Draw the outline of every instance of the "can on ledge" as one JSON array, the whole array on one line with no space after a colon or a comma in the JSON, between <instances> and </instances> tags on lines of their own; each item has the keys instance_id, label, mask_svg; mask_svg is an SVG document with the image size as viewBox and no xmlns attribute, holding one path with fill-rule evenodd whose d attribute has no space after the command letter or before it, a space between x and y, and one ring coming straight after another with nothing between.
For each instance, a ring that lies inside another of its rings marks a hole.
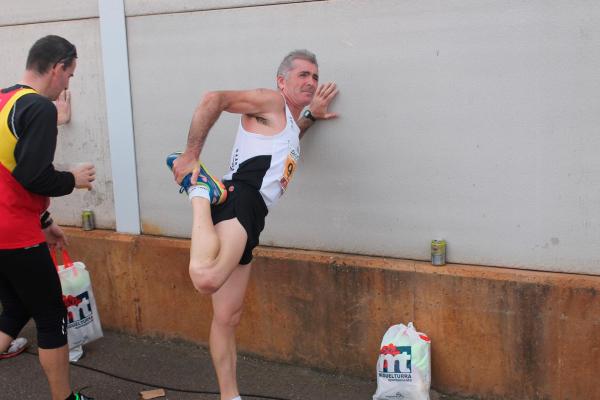
<instances>
[{"instance_id":1,"label":"can on ledge","mask_svg":"<svg viewBox=\"0 0 600 400\"><path fill-rule=\"evenodd\" d=\"M86 209L82 211L82 230L87 231L95 229L95 224L93 211L88 209Z\"/></svg>"},{"instance_id":2,"label":"can on ledge","mask_svg":"<svg viewBox=\"0 0 600 400\"><path fill-rule=\"evenodd\" d=\"M437 266L441 266L446 264L446 249L447 245L445 240L441 239L431 240L431 261L432 265Z\"/></svg>"}]
</instances>

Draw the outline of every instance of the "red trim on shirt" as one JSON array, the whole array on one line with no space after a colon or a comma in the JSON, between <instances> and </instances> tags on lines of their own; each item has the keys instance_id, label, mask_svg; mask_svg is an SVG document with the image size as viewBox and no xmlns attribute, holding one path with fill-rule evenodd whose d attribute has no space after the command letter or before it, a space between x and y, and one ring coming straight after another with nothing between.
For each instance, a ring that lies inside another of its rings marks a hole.
<instances>
[{"instance_id":1,"label":"red trim on shirt","mask_svg":"<svg viewBox=\"0 0 600 400\"><path fill-rule=\"evenodd\" d=\"M28 191L20 184L16 181L9 171L0 163L0 249L14 249L32 246L45 242L45 237L41 229L40 216L49 205L49 198L44 196L38 195Z\"/></svg>"}]
</instances>

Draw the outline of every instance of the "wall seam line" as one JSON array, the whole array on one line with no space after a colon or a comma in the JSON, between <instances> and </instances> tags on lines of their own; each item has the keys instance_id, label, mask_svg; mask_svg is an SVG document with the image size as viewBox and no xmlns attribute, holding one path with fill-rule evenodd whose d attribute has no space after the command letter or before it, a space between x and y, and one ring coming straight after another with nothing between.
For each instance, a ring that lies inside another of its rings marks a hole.
<instances>
[{"instance_id":1,"label":"wall seam line","mask_svg":"<svg viewBox=\"0 0 600 400\"><path fill-rule=\"evenodd\" d=\"M135 13L130 15L126 15L127 18L142 17L148 16L165 15L173 15L190 13L203 12L217 11L224 10L232 10L250 8L254 8L276 6L280 6L296 4L305 4L327 2L331 0L313 0L311 1L290 1L281 3L269 4L260 4L240 6L233 6L217 7L207 8L189 9L178 11L161 12L139 13Z\"/></svg>"}]
</instances>

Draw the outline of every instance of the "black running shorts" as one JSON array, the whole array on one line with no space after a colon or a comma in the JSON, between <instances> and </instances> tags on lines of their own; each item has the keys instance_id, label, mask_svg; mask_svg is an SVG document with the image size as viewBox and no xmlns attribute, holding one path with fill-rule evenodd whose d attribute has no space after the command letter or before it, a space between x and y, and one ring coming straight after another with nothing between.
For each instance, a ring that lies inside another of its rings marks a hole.
<instances>
[{"instance_id":1,"label":"black running shorts","mask_svg":"<svg viewBox=\"0 0 600 400\"><path fill-rule=\"evenodd\" d=\"M250 263L252 259L252 251L258 245L260 234L264 228L265 220L268 210L259 192L253 187L241 182L235 181L225 181L222 183L226 186L228 193L225 203L211 208L212 217L214 225L226 220L237 218L247 233L247 242L239 264L246 265ZM229 189L233 186L233 190Z\"/></svg>"},{"instance_id":2,"label":"black running shorts","mask_svg":"<svg viewBox=\"0 0 600 400\"><path fill-rule=\"evenodd\" d=\"M67 342L67 313L63 301L60 281L46 243L42 243L33 247L11 250L0 250L0 299L3 309L0 318L0 330L15 339L30 317L36 321L38 347L45 349L52 349L64 346Z\"/></svg>"}]
</instances>

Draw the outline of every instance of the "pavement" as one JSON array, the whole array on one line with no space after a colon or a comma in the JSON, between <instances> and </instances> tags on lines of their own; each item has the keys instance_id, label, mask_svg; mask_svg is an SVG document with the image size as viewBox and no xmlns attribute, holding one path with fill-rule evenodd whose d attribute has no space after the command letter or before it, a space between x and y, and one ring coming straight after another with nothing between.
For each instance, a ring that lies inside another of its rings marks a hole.
<instances>
[{"instance_id":1,"label":"pavement","mask_svg":"<svg viewBox=\"0 0 600 400\"><path fill-rule=\"evenodd\" d=\"M77 362L72 364L71 378L74 389L88 387L82 392L98 400L136 400L140 398L140 392L160 388L165 390L166 396L157 398L159 400L219 400L218 388L207 349L196 344L184 341L132 336L117 332L105 331L103 338L84 346L84 356ZM371 400L376 388L376 381L326 373L307 368L271 362L240 354L238 361L238 374L239 386L244 400L266 399L277 400ZM5 400L50 399L48 387L37 357L34 326L30 323L25 328L21 335L27 338L31 344L27 352L13 358L0 361L0 399ZM444 395L431 390L431 400L467 400L464 398Z\"/></svg>"}]
</instances>

